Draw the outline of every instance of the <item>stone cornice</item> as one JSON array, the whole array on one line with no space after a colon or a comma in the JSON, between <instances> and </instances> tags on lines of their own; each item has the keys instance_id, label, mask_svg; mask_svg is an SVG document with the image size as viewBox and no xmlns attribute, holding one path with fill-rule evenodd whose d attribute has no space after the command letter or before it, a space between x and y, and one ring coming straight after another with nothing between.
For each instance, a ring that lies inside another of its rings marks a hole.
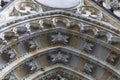
<instances>
[{"instance_id":1,"label":"stone cornice","mask_svg":"<svg viewBox=\"0 0 120 80\"><path fill-rule=\"evenodd\" d=\"M61 16L62 17L66 17L74 19L72 20L80 21L93 25L97 27L102 28L108 31L110 31L110 32L115 34L119 36L120 30L119 28L114 27L114 26L103 23L100 21L94 20L96 19L87 18L87 17L75 14L62 10L55 10L53 11L48 11L41 13L32 14L25 16L22 17L17 19L11 20L11 21L4 24L0 26L0 30L1 28L0 32L4 32L4 31L9 29L15 26L28 22L36 20L44 19L45 18L60 17Z\"/></svg>"},{"instance_id":2,"label":"stone cornice","mask_svg":"<svg viewBox=\"0 0 120 80\"><path fill-rule=\"evenodd\" d=\"M54 46L56 47L50 47L38 50L35 52L33 53L35 54L31 53L27 54L17 59L13 62L7 65L10 65L6 67L1 71L0 72L0 76L1 74L0 78L1 80L8 74L12 71L14 70L25 62L29 60L29 59L38 55L41 55L46 53L42 53L47 51L49 50L52 50L60 48L73 52L74 54L75 55L83 57L83 58L88 60L89 58L91 60L98 65L99 65L105 68L106 69L107 69L112 73L118 76L120 76L120 72L112 66L101 60L94 57L95 56L90 56L90 55L83 53L85 52L80 52L80 51L74 48L68 47L58 46Z\"/></svg>"}]
</instances>

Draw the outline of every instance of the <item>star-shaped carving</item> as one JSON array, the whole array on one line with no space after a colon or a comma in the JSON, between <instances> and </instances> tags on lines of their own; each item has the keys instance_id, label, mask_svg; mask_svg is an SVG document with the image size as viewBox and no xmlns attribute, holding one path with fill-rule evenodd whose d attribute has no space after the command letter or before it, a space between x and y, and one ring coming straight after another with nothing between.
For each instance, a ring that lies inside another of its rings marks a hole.
<instances>
[{"instance_id":1,"label":"star-shaped carving","mask_svg":"<svg viewBox=\"0 0 120 80\"><path fill-rule=\"evenodd\" d=\"M57 32L59 33L51 36L52 38L52 42L60 42L58 41L63 42L67 43L69 41L66 39L70 38L66 35L64 35L60 32Z\"/></svg>"},{"instance_id":2,"label":"star-shaped carving","mask_svg":"<svg viewBox=\"0 0 120 80\"><path fill-rule=\"evenodd\" d=\"M57 52L59 53L53 54L50 56L52 58L52 62L65 62L65 63L69 62L69 60L70 56L66 54L61 53L61 51Z\"/></svg>"}]
</instances>

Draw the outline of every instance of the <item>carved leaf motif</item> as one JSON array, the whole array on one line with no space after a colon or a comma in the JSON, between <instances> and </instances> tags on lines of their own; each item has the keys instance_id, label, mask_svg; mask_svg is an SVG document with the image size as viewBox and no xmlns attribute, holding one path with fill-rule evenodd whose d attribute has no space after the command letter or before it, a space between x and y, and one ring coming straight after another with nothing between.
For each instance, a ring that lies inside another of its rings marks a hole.
<instances>
[{"instance_id":1,"label":"carved leaf motif","mask_svg":"<svg viewBox=\"0 0 120 80\"><path fill-rule=\"evenodd\" d=\"M88 74L90 74L94 71L95 65L91 63L86 63L84 67L84 72Z\"/></svg>"},{"instance_id":2,"label":"carved leaf motif","mask_svg":"<svg viewBox=\"0 0 120 80\"><path fill-rule=\"evenodd\" d=\"M86 42L88 43L85 43L83 47L84 47L84 50L89 53L93 50L94 44L90 43Z\"/></svg>"},{"instance_id":3,"label":"carved leaf motif","mask_svg":"<svg viewBox=\"0 0 120 80\"><path fill-rule=\"evenodd\" d=\"M60 51L54 54L52 54L49 56L53 59L50 61L55 62L59 62L68 63L70 58L70 55L65 54Z\"/></svg>"},{"instance_id":4,"label":"carved leaf motif","mask_svg":"<svg viewBox=\"0 0 120 80\"><path fill-rule=\"evenodd\" d=\"M60 43L64 44L68 43L68 41L69 37L65 34L61 32L58 32L50 35L51 39L50 38L51 43L56 44L56 43Z\"/></svg>"}]
</instances>

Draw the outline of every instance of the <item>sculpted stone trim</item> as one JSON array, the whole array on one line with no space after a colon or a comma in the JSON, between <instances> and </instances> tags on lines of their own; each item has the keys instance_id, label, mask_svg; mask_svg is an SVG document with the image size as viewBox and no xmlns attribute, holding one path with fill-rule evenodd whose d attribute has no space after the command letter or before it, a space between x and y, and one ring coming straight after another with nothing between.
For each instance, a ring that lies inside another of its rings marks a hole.
<instances>
[{"instance_id":1,"label":"sculpted stone trim","mask_svg":"<svg viewBox=\"0 0 120 80\"><path fill-rule=\"evenodd\" d=\"M26 34L23 36L21 36L14 40L11 41L13 42L9 42L5 45L3 45L3 49L5 49L11 46L16 44L17 43L25 40L31 38L35 36L40 35L40 33L48 33L48 32L56 29L60 29L64 31L65 30L67 30L64 28L50 28L52 29L47 29L43 31L41 30L34 32L29 33L31 34ZM94 42L99 44L105 47L115 51L116 53L116 51L119 52L120 50L120 49L110 44L109 44L102 40L96 39L96 42L94 40L95 38L86 34L81 33L77 31L67 29L68 32L69 34L74 33L77 35L81 34L80 38L81 37L84 39L86 39ZM38 33L39 33L39 34L38 35ZM86 36L87 36L87 37L86 38ZM113 40L114 40L114 39L113 38Z\"/></svg>"},{"instance_id":2,"label":"sculpted stone trim","mask_svg":"<svg viewBox=\"0 0 120 80\"><path fill-rule=\"evenodd\" d=\"M17 39L19 40L15 40L11 42L10 42L5 46L2 48L6 49L13 45L17 44L17 43L25 40L29 40L28 39L33 37L36 36L41 35L37 33L41 33L42 31L36 31L36 32L31 33L31 35L26 35L19 38ZM119 53L120 49L117 48L104 42L105 41L97 40L97 38L95 43L99 44L107 48ZM77 32L73 30L69 30L67 31L70 35L70 33L74 33L76 35L80 34L81 36L80 37L84 39L86 39L90 41L93 41L94 43L94 38L90 36L83 34ZM50 29L48 30L44 30L43 32L46 33L47 33L52 30L56 30L54 29ZM57 28L60 29L63 31L66 29L63 28ZM9 63L8 62L8 64L9 64ZM5 64L5 66L6 66L6 65ZM3 67L4 67L4 66L3 65Z\"/></svg>"},{"instance_id":3,"label":"sculpted stone trim","mask_svg":"<svg viewBox=\"0 0 120 80\"><path fill-rule=\"evenodd\" d=\"M92 78L93 77L88 76L85 74L81 72L79 72L66 66L59 64L51 66L50 67L45 69L47 71L44 72L38 71L33 74L32 74L24 79L27 80L34 79L38 77L42 74L46 73L50 71L54 71L56 69L57 70L58 69L62 69L60 68L67 70L71 71L71 72L75 73L74 76L76 74L84 77L90 80L96 80Z\"/></svg>"},{"instance_id":4,"label":"sculpted stone trim","mask_svg":"<svg viewBox=\"0 0 120 80\"><path fill-rule=\"evenodd\" d=\"M107 69L111 69L109 71L113 74L118 75L116 76L120 76L120 73L117 69L113 68L114 67L110 65L103 61L99 59L94 57L95 56L91 56L82 52L81 52L78 50L73 48L60 46L56 46L54 47L50 47L38 50L39 51L34 52L34 54L30 53L32 54L27 54L17 59L13 62L7 65L10 65L8 66L7 66L3 69L0 71L0 76L1 74L0 78L1 80L8 74L16 68L18 67L25 62L31 58L37 56L40 52L42 56L42 52L49 50L53 50L56 49L61 48L71 51L71 54L73 51L74 55L80 56L86 59L90 59L98 65L99 65Z\"/></svg>"},{"instance_id":5,"label":"sculpted stone trim","mask_svg":"<svg viewBox=\"0 0 120 80\"><path fill-rule=\"evenodd\" d=\"M55 49L60 47L58 46L55 47L50 47L43 49L41 49L37 51L33 54L30 54L26 53L26 55L24 55L18 58L14 61L13 62L8 64L9 65L5 67L5 68L0 71L0 76L1 74L0 78L1 80L8 74L16 68L22 64L26 61L30 59L28 58L30 58L34 56L38 56L36 55L42 52L46 51L50 49Z\"/></svg>"},{"instance_id":6,"label":"sculpted stone trim","mask_svg":"<svg viewBox=\"0 0 120 80\"><path fill-rule=\"evenodd\" d=\"M13 40L13 41L8 43L8 44L5 45L7 46L3 46L3 49L6 49L13 45L15 45L19 42L26 40L35 36L41 35L37 33L41 33L43 32L41 31L36 31L38 32L34 32L30 34L28 34L24 36L19 37L18 40ZM95 43L99 44L103 46L116 52L118 52L118 55L120 50L120 49L117 48L113 46L108 44L103 41L96 39L96 42ZM78 34L82 35L80 36L81 38L89 40L94 42L94 39L93 37L83 34L82 34L73 30L69 30L67 31L70 35L70 33L75 33L75 35L80 35ZM54 29L51 29L47 30L42 31L45 33L47 33L52 30L56 30ZM57 29L61 29L63 31L66 29L62 28L55 28ZM3 67L7 65L5 63L5 65ZM1 49L1 51L2 51L2 50ZM9 63L8 62L8 64L9 64ZM2 67L2 69L3 69L3 68Z\"/></svg>"},{"instance_id":7,"label":"sculpted stone trim","mask_svg":"<svg viewBox=\"0 0 120 80\"><path fill-rule=\"evenodd\" d=\"M0 30L1 28L0 33L6 30L7 28L7 30L14 26L16 26L22 23L24 23L28 22L32 20L40 19L47 18L55 16L60 16L69 17L78 21L83 20L81 21L97 26L95 27L99 27L103 28L104 25L104 29L108 30L106 31L111 31L109 32L116 34L117 35L119 35L115 33L120 33L119 29L118 29L114 27L100 22L96 20L90 19L83 16L74 14L66 11L60 10L55 10L53 11L48 11L43 13L39 13L28 15L18 19L14 20L10 22L8 22L5 24L0 26Z\"/></svg>"}]
</instances>

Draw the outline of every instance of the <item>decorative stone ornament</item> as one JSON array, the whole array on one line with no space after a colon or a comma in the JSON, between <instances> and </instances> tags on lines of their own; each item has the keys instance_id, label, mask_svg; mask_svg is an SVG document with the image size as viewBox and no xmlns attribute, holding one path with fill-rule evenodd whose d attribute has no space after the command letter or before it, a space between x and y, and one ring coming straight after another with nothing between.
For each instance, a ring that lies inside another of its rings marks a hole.
<instances>
[{"instance_id":1,"label":"decorative stone ornament","mask_svg":"<svg viewBox=\"0 0 120 80\"><path fill-rule=\"evenodd\" d=\"M18 80L17 77L13 74L8 74L10 75L6 76L4 80Z\"/></svg>"},{"instance_id":2,"label":"decorative stone ornament","mask_svg":"<svg viewBox=\"0 0 120 80\"><path fill-rule=\"evenodd\" d=\"M53 52L49 55L51 59L51 62L56 63L68 63L70 60L70 55L68 55L68 53L61 51L55 51Z\"/></svg>"},{"instance_id":3,"label":"decorative stone ornament","mask_svg":"<svg viewBox=\"0 0 120 80\"><path fill-rule=\"evenodd\" d=\"M109 64L114 65L118 62L119 58L119 55L116 53L112 51L108 56L106 60Z\"/></svg>"},{"instance_id":4,"label":"decorative stone ornament","mask_svg":"<svg viewBox=\"0 0 120 80\"><path fill-rule=\"evenodd\" d=\"M0 14L2 14L0 18L0 57L0 80L5 80L3 79L10 80L120 80L120 59L119 61L120 55L120 25L118 17L95 2L96 0L12 0L11 4L6 5L5 10L4 7ZM116 10L118 5L113 5L114 12ZM100 0L103 1L109 1L107 0ZM117 0L111 0L113 2ZM6 18L4 20L2 16ZM110 44L112 43L118 43L116 44Z\"/></svg>"},{"instance_id":5,"label":"decorative stone ornament","mask_svg":"<svg viewBox=\"0 0 120 80\"><path fill-rule=\"evenodd\" d=\"M84 23L80 23L80 25L79 26L81 31L83 32L92 31L93 27L90 25L88 25Z\"/></svg>"},{"instance_id":6,"label":"decorative stone ornament","mask_svg":"<svg viewBox=\"0 0 120 80\"><path fill-rule=\"evenodd\" d=\"M105 36L107 36L107 42L111 43L115 43L120 42L120 37L118 37L110 33L109 33Z\"/></svg>"},{"instance_id":7,"label":"decorative stone ornament","mask_svg":"<svg viewBox=\"0 0 120 80\"><path fill-rule=\"evenodd\" d=\"M30 29L34 31L37 30L41 29L40 28L40 25L38 21L30 23Z\"/></svg>"},{"instance_id":8,"label":"decorative stone ornament","mask_svg":"<svg viewBox=\"0 0 120 80\"><path fill-rule=\"evenodd\" d=\"M7 61L9 61L15 58L16 56L15 52L11 49L7 49L3 51L2 54L2 58Z\"/></svg>"},{"instance_id":9,"label":"decorative stone ornament","mask_svg":"<svg viewBox=\"0 0 120 80\"><path fill-rule=\"evenodd\" d=\"M94 28L93 30L95 37L102 37L106 35L106 32L103 30L97 29L99 28Z\"/></svg>"},{"instance_id":10,"label":"decorative stone ornament","mask_svg":"<svg viewBox=\"0 0 120 80\"><path fill-rule=\"evenodd\" d=\"M42 12L42 10L41 6L40 6L37 4L31 1L22 1L24 2L19 2L15 5L15 9L22 15L25 15L33 13Z\"/></svg>"},{"instance_id":11,"label":"decorative stone ornament","mask_svg":"<svg viewBox=\"0 0 120 80\"><path fill-rule=\"evenodd\" d=\"M86 42L83 47L83 50L88 53L91 53L92 52L95 45L93 43L87 42Z\"/></svg>"},{"instance_id":12,"label":"decorative stone ornament","mask_svg":"<svg viewBox=\"0 0 120 80\"><path fill-rule=\"evenodd\" d=\"M27 28L25 27L17 27L16 30L17 28L17 33L20 35L26 33L27 32Z\"/></svg>"},{"instance_id":13,"label":"decorative stone ornament","mask_svg":"<svg viewBox=\"0 0 120 80\"><path fill-rule=\"evenodd\" d=\"M37 70L37 66L36 62L30 61L25 63L25 67L28 73L32 73L36 71Z\"/></svg>"},{"instance_id":14,"label":"decorative stone ornament","mask_svg":"<svg viewBox=\"0 0 120 80\"><path fill-rule=\"evenodd\" d=\"M59 74L57 74L56 78L53 79L58 80L56 79L60 80L68 80L68 79L63 77Z\"/></svg>"},{"instance_id":15,"label":"decorative stone ornament","mask_svg":"<svg viewBox=\"0 0 120 80\"><path fill-rule=\"evenodd\" d=\"M6 40L10 40L14 38L15 38L15 33L11 31L6 32L4 33L4 37Z\"/></svg>"},{"instance_id":16,"label":"decorative stone ornament","mask_svg":"<svg viewBox=\"0 0 120 80\"><path fill-rule=\"evenodd\" d=\"M90 6L81 6L78 11L78 13L84 16L94 19L101 20L103 16L101 11L94 7Z\"/></svg>"},{"instance_id":17,"label":"decorative stone ornament","mask_svg":"<svg viewBox=\"0 0 120 80\"><path fill-rule=\"evenodd\" d=\"M36 43L34 41L30 40L29 40L25 42L26 49L29 51L34 51L37 47Z\"/></svg>"},{"instance_id":18,"label":"decorative stone ornament","mask_svg":"<svg viewBox=\"0 0 120 80\"><path fill-rule=\"evenodd\" d=\"M56 69L55 70L43 75L42 78L41 76L39 80L83 80L83 79L84 78L81 78L77 75L74 74L74 75L70 73L70 72L65 70L65 69L60 68ZM58 70L60 69L61 71ZM86 80L88 79L84 79L85 80Z\"/></svg>"},{"instance_id":19,"label":"decorative stone ornament","mask_svg":"<svg viewBox=\"0 0 120 80\"><path fill-rule=\"evenodd\" d=\"M52 44L61 43L65 44L69 42L68 41L69 37L65 34L61 32L56 32L58 33L52 33L50 36L50 41Z\"/></svg>"},{"instance_id":20,"label":"decorative stone ornament","mask_svg":"<svg viewBox=\"0 0 120 80\"><path fill-rule=\"evenodd\" d=\"M92 74L95 69L95 65L92 63L89 62L84 65L84 70L83 71L88 74Z\"/></svg>"},{"instance_id":21,"label":"decorative stone ornament","mask_svg":"<svg viewBox=\"0 0 120 80\"><path fill-rule=\"evenodd\" d=\"M120 7L120 6L119 2L120 4L119 0L110 0L110 5L112 9L119 9Z\"/></svg>"}]
</instances>

